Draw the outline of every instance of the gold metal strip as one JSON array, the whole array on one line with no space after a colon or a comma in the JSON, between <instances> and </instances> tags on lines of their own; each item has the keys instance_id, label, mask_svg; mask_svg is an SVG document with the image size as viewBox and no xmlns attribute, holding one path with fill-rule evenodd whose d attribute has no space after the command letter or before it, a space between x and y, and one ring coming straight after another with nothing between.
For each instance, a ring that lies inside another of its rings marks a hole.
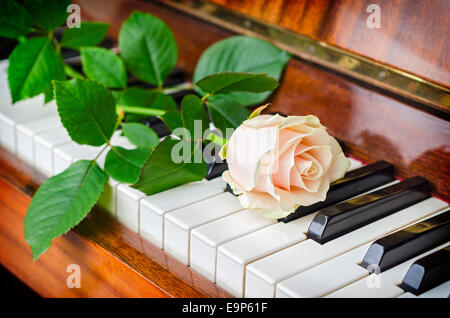
<instances>
[{"instance_id":1,"label":"gold metal strip","mask_svg":"<svg viewBox=\"0 0 450 318\"><path fill-rule=\"evenodd\" d=\"M328 44L259 20L212 3L196 0L158 0L169 6L225 28L237 33L255 36L269 41L296 56L378 87L448 113L450 113L450 89L401 70L388 66Z\"/></svg>"}]
</instances>

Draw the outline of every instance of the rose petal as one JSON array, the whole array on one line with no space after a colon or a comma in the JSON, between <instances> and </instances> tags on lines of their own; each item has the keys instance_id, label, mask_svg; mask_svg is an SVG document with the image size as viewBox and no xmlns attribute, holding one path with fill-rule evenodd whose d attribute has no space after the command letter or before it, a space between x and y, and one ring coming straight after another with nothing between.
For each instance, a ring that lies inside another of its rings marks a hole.
<instances>
[{"instance_id":1,"label":"rose petal","mask_svg":"<svg viewBox=\"0 0 450 318\"><path fill-rule=\"evenodd\" d=\"M275 115L261 115L244 121L242 125L245 126L255 128L261 128L271 126L277 126L277 127L281 126L285 119L285 118L277 114Z\"/></svg>"},{"instance_id":2,"label":"rose petal","mask_svg":"<svg viewBox=\"0 0 450 318\"><path fill-rule=\"evenodd\" d=\"M269 194L260 192L247 192L242 194L238 197L242 206L245 208L250 209L260 208L267 209L279 209L280 205L278 200Z\"/></svg>"},{"instance_id":3,"label":"rose petal","mask_svg":"<svg viewBox=\"0 0 450 318\"><path fill-rule=\"evenodd\" d=\"M241 194L244 192L238 184L234 181L229 172L229 170L227 170L223 172L222 177L224 181L228 183L233 191L234 194L237 195Z\"/></svg>"},{"instance_id":4,"label":"rose petal","mask_svg":"<svg viewBox=\"0 0 450 318\"><path fill-rule=\"evenodd\" d=\"M307 145L327 145L330 147L332 155L332 162L330 167L328 173L329 182L332 182L343 177L345 173L350 167L350 161L345 156L339 144L336 139L332 137L327 133L325 129L319 129L309 136L305 137L302 142Z\"/></svg>"},{"instance_id":5,"label":"rose petal","mask_svg":"<svg viewBox=\"0 0 450 318\"><path fill-rule=\"evenodd\" d=\"M274 151L270 151L261 161L258 169L257 180L255 186L252 191L262 192L266 192L278 199L273 182L272 176L272 172L275 159L274 158Z\"/></svg>"},{"instance_id":6,"label":"rose petal","mask_svg":"<svg viewBox=\"0 0 450 318\"><path fill-rule=\"evenodd\" d=\"M274 198L270 195L265 193L252 192L248 192L241 195L239 197L240 202L243 207L254 211L269 219L277 219L282 218L292 213L288 211L283 211L280 207L279 201Z\"/></svg>"},{"instance_id":7,"label":"rose petal","mask_svg":"<svg viewBox=\"0 0 450 318\"><path fill-rule=\"evenodd\" d=\"M245 191L251 191L255 186L257 181L260 162L262 158L276 147L278 136L278 126L272 126L256 129L242 125L235 130L227 145L227 162L230 173L234 181Z\"/></svg>"},{"instance_id":8,"label":"rose petal","mask_svg":"<svg viewBox=\"0 0 450 318\"><path fill-rule=\"evenodd\" d=\"M291 186L302 188L306 190L307 188L303 181L302 174L303 174L305 170L309 169L312 164L312 162L299 157L295 157L294 162L295 162L295 166L294 167L291 171Z\"/></svg>"},{"instance_id":9,"label":"rose petal","mask_svg":"<svg viewBox=\"0 0 450 318\"><path fill-rule=\"evenodd\" d=\"M275 161L275 165L273 169L273 182L275 186L283 188L286 190L289 190L291 182L290 179L291 171L295 164L294 159L294 154L296 146L296 143L291 143L290 147Z\"/></svg>"},{"instance_id":10,"label":"rose petal","mask_svg":"<svg viewBox=\"0 0 450 318\"><path fill-rule=\"evenodd\" d=\"M308 160L312 162L311 167L302 174L303 179L312 180L318 179L323 176L323 172L324 172L321 164L318 160L308 153L306 152L307 153L302 153L299 157L304 158L302 159Z\"/></svg>"},{"instance_id":11,"label":"rose petal","mask_svg":"<svg viewBox=\"0 0 450 318\"><path fill-rule=\"evenodd\" d=\"M305 153L301 155L304 156L308 155L315 159L316 162L320 164L321 173L317 174L314 176L306 176L307 179L316 179L324 175L328 174L333 158L330 147L326 146L320 146L316 147L310 147L310 149Z\"/></svg>"},{"instance_id":12,"label":"rose petal","mask_svg":"<svg viewBox=\"0 0 450 318\"><path fill-rule=\"evenodd\" d=\"M257 213L268 219L277 220L285 217L292 213L293 212L288 211L284 211L280 209L252 209Z\"/></svg>"},{"instance_id":13,"label":"rose petal","mask_svg":"<svg viewBox=\"0 0 450 318\"><path fill-rule=\"evenodd\" d=\"M297 145L301 140L303 137L303 135L295 131L288 129L283 129L279 131L279 135L278 150L280 155L282 154L294 143Z\"/></svg>"},{"instance_id":14,"label":"rose petal","mask_svg":"<svg viewBox=\"0 0 450 318\"><path fill-rule=\"evenodd\" d=\"M333 160L330 168L328 173L329 177L329 182L333 182L343 177L348 169L350 168L350 160L346 157L341 148L339 144L334 138L330 136L331 139L330 142L331 151L333 155Z\"/></svg>"},{"instance_id":15,"label":"rose petal","mask_svg":"<svg viewBox=\"0 0 450 318\"><path fill-rule=\"evenodd\" d=\"M291 191L286 191L282 189L276 189L276 191L280 197L280 208L285 211L295 209L299 206L308 206L318 202L326 200L326 194L329 188L329 183L325 182L321 182L317 192L309 192L303 189L295 188L291 188Z\"/></svg>"},{"instance_id":16,"label":"rose petal","mask_svg":"<svg viewBox=\"0 0 450 318\"><path fill-rule=\"evenodd\" d=\"M280 126L281 129L288 128L301 132L305 132L304 129L310 130L307 128L321 128L325 127L321 125L319 120L316 116L310 115L307 116L288 116L284 121L281 127Z\"/></svg>"},{"instance_id":17,"label":"rose petal","mask_svg":"<svg viewBox=\"0 0 450 318\"><path fill-rule=\"evenodd\" d=\"M320 186L324 180L318 179L314 180L310 180L303 178L304 186L305 184L305 189L309 192L316 192L319 190ZM326 182L328 182L327 180Z\"/></svg>"}]
</instances>

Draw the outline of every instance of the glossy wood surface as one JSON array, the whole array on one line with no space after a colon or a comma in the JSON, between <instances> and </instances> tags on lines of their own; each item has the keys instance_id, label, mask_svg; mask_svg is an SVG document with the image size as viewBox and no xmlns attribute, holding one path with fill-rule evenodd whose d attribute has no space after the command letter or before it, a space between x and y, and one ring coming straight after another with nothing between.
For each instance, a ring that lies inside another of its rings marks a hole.
<instances>
[{"instance_id":1,"label":"glossy wood surface","mask_svg":"<svg viewBox=\"0 0 450 318\"><path fill-rule=\"evenodd\" d=\"M273 1L251 0L207 0L225 7L282 27L290 30L362 55L450 87L450 43L448 39L450 32L450 0L381 0L377 1L367 0L277 0ZM381 27L372 29L367 26L366 22L370 14L366 9L371 4L376 4L380 7Z\"/></svg>"},{"instance_id":2,"label":"glossy wood surface","mask_svg":"<svg viewBox=\"0 0 450 318\"><path fill-rule=\"evenodd\" d=\"M450 201L450 126L448 121L412 106L406 101L382 93L370 87L293 57L287 66L282 83L271 99L273 106L267 111L277 111L290 115L302 115L313 114L319 117L330 133L344 142L347 151L367 162L385 160L394 164L396 168L395 174L404 178L418 175L426 178L433 184L433 192ZM177 65L191 75L202 52L211 44L234 34L229 31L158 3L137 1L103 0L90 1L84 0L77 0L82 9L84 19L98 20L111 23L110 35L116 38L122 23L134 9L151 13L166 21L174 33L178 45L179 55Z\"/></svg>"},{"instance_id":3,"label":"glossy wood surface","mask_svg":"<svg viewBox=\"0 0 450 318\"><path fill-rule=\"evenodd\" d=\"M43 179L41 175L1 148L0 149L0 263L40 295L46 297L206 297L228 297L230 296L199 275L123 226L103 211L95 209L72 231L54 240L50 249L38 259L36 263L32 262L31 248L25 243L23 222L31 197ZM70 264L78 264L81 270L81 288L68 288L66 284L67 277L71 274L65 271Z\"/></svg>"}]
</instances>

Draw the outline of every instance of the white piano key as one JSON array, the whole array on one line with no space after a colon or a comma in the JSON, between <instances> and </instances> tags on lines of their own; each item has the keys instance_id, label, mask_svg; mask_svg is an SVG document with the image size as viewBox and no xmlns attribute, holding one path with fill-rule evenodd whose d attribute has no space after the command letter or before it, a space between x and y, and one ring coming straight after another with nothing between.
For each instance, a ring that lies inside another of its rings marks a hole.
<instances>
[{"instance_id":1,"label":"white piano key","mask_svg":"<svg viewBox=\"0 0 450 318\"><path fill-rule=\"evenodd\" d=\"M120 183L110 177L105 185L104 189L97 203L102 209L109 213L114 217L118 216L117 215L117 207L116 209L117 201L116 199L117 195L117 187ZM137 147L130 143L128 139L124 136L121 136L121 130L117 130L113 135L110 142L112 146L117 146L122 147L126 149L132 149ZM103 169L107 153L111 150L108 148L100 155L97 161L100 167Z\"/></svg>"},{"instance_id":2,"label":"white piano key","mask_svg":"<svg viewBox=\"0 0 450 318\"><path fill-rule=\"evenodd\" d=\"M214 196L224 192L226 184L221 177L210 180L204 180L197 182L193 182L176 187L147 197L140 201L140 235L163 250L164 247L164 216L166 213Z\"/></svg>"},{"instance_id":3,"label":"white piano key","mask_svg":"<svg viewBox=\"0 0 450 318\"><path fill-rule=\"evenodd\" d=\"M104 187L102 194L99 199L97 203L97 205L114 217L117 217L117 200L116 202L117 194L117 188L119 184L120 183L110 177Z\"/></svg>"},{"instance_id":4,"label":"white piano key","mask_svg":"<svg viewBox=\"0 0 450 318\"><path fill-rule=\"evenodd\" d=\"M450 296L450 281L448 281L436 287L435 287L424 293L420 295L415 295L409 292L407 292L397 297L400 298L449 298Z\"/></svg>"},{"instance_id":5,"label":"white piano key","mask_svg":"<svg viewBox=\"0 0 450 318\"><path fill-rule=\"evenodd\" d=\"M450 281L447 281L447 282L436 287L418 296L420 298L449 298L450 296Z\"/></svg>"},{"instance_id":6,"label":"white piano key","mask_svg":"<svg viewBox=\"0 0 450 318\"><path fill-rule=\"evenodd\" d=\"M220 245L227 242L275 223L277 221L265 218L256 212L249 210L242 211L203 225L193 229L191 233L190 260L190 264L192 268L213 282L215 282L217 249Z\"/></svg>"},{"instance_id":7,"label":"white piano key","mask_svg":"<svg viewBox=\"0 0 450 318\"><path fill-rule=\"evenodd\" d=\"M0 84L3 84L7 79L7 69L9 64L9 60L7 59L3 59L1 60L0 61Z\"/></svg>"},{"instance_id":8,"label":"white piano key","mask_svg":"<svg viewBox=\"0 0 450 318\"><path fill-rule=\"evenodd\" d=\"M217 257L217 266L216 281L217 285L236 297L243 297L244 293L244 280L245 266L249 263L306 239L305 231L306 233L309 226L316 213L314 213L287 223L281 222L264 228L219 246Z\"/></svg>"},{"instance_id":9,"label":"white piano key","mask_svg":"<svg viewBox=\"0 0 450 318\"><path fill-rule=\"evenodd\" d=\"M0 113L0 144L9 151L15 154L17 150L17 139L16 128L17 124L24 123L39 118L57 115L56 106L54 102L44 106L44 100L43 95L39 95L39 96L29 99L21 101L13 105L8 102L3 101ZM0 100L6 98L10 99L10 97L0 96Z\"/></svg>"},{"instance_id":10,"label":"white piano key","mask_svg":"<svg viewBox=\"0 0 450 318\"><path fill-rule=\"evenodd\" d=\"M276 298L284 298L288 297L297 298L314 298L321 297L334 291L344 286L352 283L364 277L369 275L369 272L358 264L363 258L371 243L367 243L362 246L312 268L291 277L277 284L276 293Z\"/></svg>"},{"instance_id":11,"label":"white piano key","mask_svg":"<svg viewBox=\"0 0 450 318\"><path fill-rule=\"evenodd\" d=\"M447 203L435 198L429 198L421 202L349 233L322 245L310 239L299 243L248 265L246 269L246 278L245 297L273 297L275 293L275 286L279 282L339 255L385 235L399 228L426 217L446 207Z\"/></svg>"},{"instance_id":12,"label":"white piano key","mask_svg":"<svg viewBox=\"0 0 450 318\"><path fill-rule=\"evenodd\" d=\"M416 260L432 253L449 245L450 243L446 243L428 251L396 266L386 271L377 274L375 273L346 286L326 296L326 298L340 298L344 297L361 298L393 298L401 295L405 292L399 286L409 268Z\"/></svg>"},{"instance_id":13,"label":"white piano key","mask_svg":"<svg viewBox=\"0 0 450 318\"><path fill-rule=\"evenodd\" d=\"M72 142L70 137L64 127L60 127L46 132L37 134L34 138L35 158L35 168L39 171L45 175L49 177L53 175L54 168L54 158L53 151L55 147L70 143Z\"/></svg>"},{"instance_id":14,"label":"white piano key","mask_svg":"<svg viewBox=\"0 0 450 318\"><path fill-rule=\"evenodd\" d=\"M417 298L419 297L411 293L407 292L403 294L401 294L398 296L396 297L399 298Z\"/></svg>"},{"instance_id":15,"label":"white piano key","mask_svg":"<svg viewBox=\"0 0 450 318\"><path fill-rule=\"evenodd\" d=\"M364 245L316 266L310 269L293 276L283 281L277 285L276 296L283 295L293 297L322 297L348 285L370 274L366 269L360 266L366 253L373 241ZM444 209L436 212L433 216L443 213ZM403 230L403 227L396 230ZM413 223L421 222L419 221Z\"/></svg>"},{"instance_id":16,"label":"white piano key","mask_svg":"<svg viewBox=\"0 0 450 318\"><path fill-rule=\"evenodd\" d=\"M124 184L119 184L116 189L116 216L119 222L123 224L134 232L139 233L140 230L139 219L140 200L145 197L145 194L138 190L132 188L128 185Z\"/></svg>"},{"instance_id":17,"label":"white piano key","mask_svg":"<svg viewBox=\"0 0 450 318\"><path fill-rule=\"evenodd\" d=\"M93 160L97 155L101 149L101 147L96 147L88 145L80 145L74 142L54 147L54 167L53 174L55 175L60 173L66 169L74 162L80 160Z\"/></svg>"},{"instance_id":18,"label":"white piano key","mask_svg":"<svg viewBox=\"0 0 450 318\"><path fill-rule=\"evenodd\" d=\"M196 227L241 210L243 209L239 201L235 196L228 192L225 192L212 197L165 214L164 227L164 250L168 253L172 255L185 264L189 266L189 256L190 234L191 230Z\"/></svg>"},{"instance_id":19,"label":"white piano key","mask_svg":"<svg viewBox=\"0 0 450 318\"><path fill-rule=\"evenodd\" d=\"M56 106L55 102L52 102L44 106L44 94L18 102L13 105L11 99L7 76L8 60L2 60L0 63L0 145L12 153L16 153L17 149L17 138L16 125L22 123L38 118L54 115L57 115Z\"/></svg>"},{"instance_id":20,"label":"white piano key","mask_svg":"<svg viewBox=\"0 0 450 318\"><path fill-rule=\"evenodd\" d=\"M326 296L325 298L385 298L394 298L400 296L405 292L401 288L395 285L391 284L381 285L384 287L377 288L376 285L377 277L375 274L371 274L366 280L361 280L351 285L343 288L343 289ZM357 292L370 290L370 293L363 294L363 293L354 294L355 289L359 291ZM371 288L366 285L368 280L372 281L368 283ZM355 286L353 288L349 286ZM350 289L346 288L350 287Z\"/></svg>"},{"instance_id":21,"label":"white piano key","mask_svg":"<svg viewBox=\"0 0 450 318\"><path fill-rule=\"evenodd\" d=\"M22 123L17 125L17 156L24 161L33 167L35 164L35 145L34 138L37 134L51 130L62 126L58 115L55 115L47 117L42 117L37 119Z\"/></svg>"},{"instance_id":22,"label":"white piano key","mask_svg":"<svg viewBox=\"0 0 450 318\"><path fill-rule=\"evenodd\" d=\"M352 158L348 158L350 162L350 166L348 171L350 171L360 167L363 166L363 163Z\"/></svg>"},{"instance_id":23,"label":"white piano key","mask_svg":"<svg viewBox=\"0 0 450 318\"><path fill-rule=\"evenodd\" d=\"M317 213L316 212L295 220L288 223L281 222L277 224L269 226L256 232L249 234L238 239L225 244L218 248L217 265L216 283L231 294L237 297L243 297L244 293L244 275L247 264L306 239L306 234L310 224ZM370 193L399 181L394 181L373 189L367 193Z\"/></svg>"}]
</instances>

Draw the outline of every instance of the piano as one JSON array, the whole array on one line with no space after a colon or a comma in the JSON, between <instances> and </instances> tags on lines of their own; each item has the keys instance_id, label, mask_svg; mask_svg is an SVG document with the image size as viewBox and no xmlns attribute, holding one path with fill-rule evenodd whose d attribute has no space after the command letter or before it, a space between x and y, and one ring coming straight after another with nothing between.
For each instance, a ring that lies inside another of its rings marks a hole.
<instances>
[{"instance_id":1,"label":"piano","mask_svg":"<svg viewBox=\"0 0 450 318\"><path fill-rule=\"evenodd\" d=\"M380 2L381 28L367 28L366 2L320 1L277 1L271 2L222 0L200 1L163 1L77 0L84 19L111 23L109 47L113 46L121 24L133 10L148 12L163 19L173 31L179 46L177 69L168 79L175 84L189 83L196 62L203 50L216 41L234 34L247 34L267 39L293 54L278 90L270 99L272 105L267 111L293 115L315 114L341 143L352 164L345 177L333 184L325 201L300 209L284 219L270 220L242 208L220 176L226 166L219 164L208 166L208 176L204 181L190 183L150 196L110 179L98 204L78 226L53 242L50 249L35 264L23 236L23 219L32 196L45 179L62 171L76 160L94 158L101 149L72 142L60 122L54 101L43 108L43 95L11 105L6 73L7 59L0 63L0 264L40 296L49 297L323 297L447 298L450 292L450 269L449 150L450 76L448 40L450 5L445 1L436 1L426 6L410 0ZM67 288L66 281L71 263L81 268L81 288ZM161 121L152 119L145 122L163 138L171 133ZM125 148L133 146L117 131L110 142ZM77 56L71 58L76 67Z\"/></svg>"}]
</instances>

